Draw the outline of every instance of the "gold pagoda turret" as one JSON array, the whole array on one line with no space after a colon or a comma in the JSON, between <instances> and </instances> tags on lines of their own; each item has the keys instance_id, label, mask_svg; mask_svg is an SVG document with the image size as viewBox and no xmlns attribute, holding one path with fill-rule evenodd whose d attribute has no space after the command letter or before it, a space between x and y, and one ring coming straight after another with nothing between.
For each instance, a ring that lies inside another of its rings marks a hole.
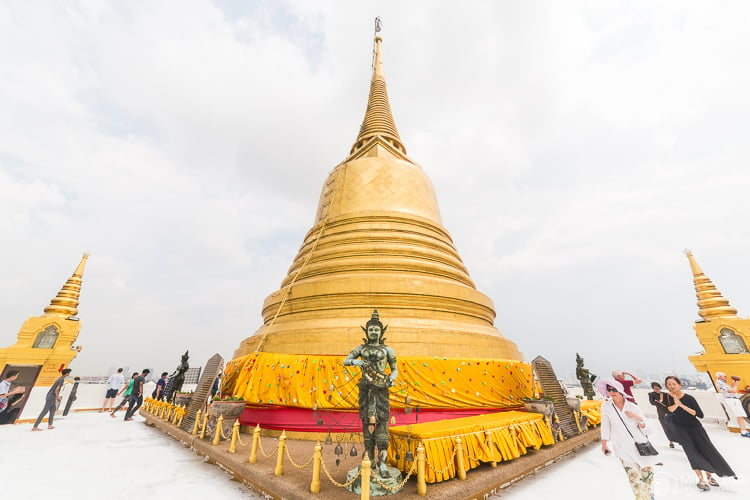
<instances>
[{"instance_id":1,"label":"gold pagoda turret","mask_svg":"<svg viewBox=\"0 0 750 500\"><path fill-rule=\"evenodd\" d=\"M532 372L514 343L503 336L494 325L495 313L493 302L476 288L442 222L433 185L421 167L408 157L392 116L383 69L381 36L375 37L373 71L366 111L360 130L347 158L332 170L323 185L315 220L279 289L267 297L262 308L263 324L254 334L242 341L227 369L225 386L254 406L249 421L291 430L300 420L296 417L282 423L279 407L313 410L350 411L357 406L356 369L342 366L343 358L363 340L361 327L376 308L388 329L387 342L399 359L397 386L391 389L391 408L415 406L434 411L515 407L533 393ZM262 411L274 409L270 417Z\"/></svg>"},{"instance_id":2,"label":"gold pagoda turret","mask_svg":"<svg viewBox=\"0 0 750 500\"><path fill-rule=\"evenodd\" d=\"M44 308L44 314L40 316L31 316L23 324L17 336L17 342L9 347L0 349L0 366L4 370L11 368L21 370L18 385L31 386L50 386L59 376L59 371L70 364L81 348L73 346L78 336L81 325L77 315L83 272L88 257L85 253L76 269L47 307Z\"/></svg>"},{"instance_id":3,"label":"gold pagoda turret","mask_svg":"<svg viewBox=\"0 0 750 500\"><path fill-rule=\"evenodd\" d=\"M407 156L391 113L383 71L381 52L381 37L376 37L374 69L365 117L349 156L331 172L323 187L314 226L310 229L280 289L266 298L262 311L264 324L254 335L243 341L235 358L258 350L270 352L345 355L362 337L359 325L376 307L390 325L389 343L401 356L429 356L472 357L478 355L508 359L523 359L514 343L503 337L494 326L495 313L492 301L476 289L447 231L443 226L433 185L423 169Z\"/></svg>"},{"instance_id":4,"label":"gold pagoda turret","mask_svg":"<svg viewBox=\"0 0 750 500\"><path fill-rule=\"evenodd\" d=\"M738 317L736 309L731 306L701 269L690 251L685 251L693 276L699 315L702 319L695 322L694 327L697 337L704 349L704 353L688 357L697 370L708 373L713 381L717 381L715 375L717 371L741 377L739 387L743 388L750 385L750 352L747 347L750 342L750 319Z\"/></svg>"}]
</instances>

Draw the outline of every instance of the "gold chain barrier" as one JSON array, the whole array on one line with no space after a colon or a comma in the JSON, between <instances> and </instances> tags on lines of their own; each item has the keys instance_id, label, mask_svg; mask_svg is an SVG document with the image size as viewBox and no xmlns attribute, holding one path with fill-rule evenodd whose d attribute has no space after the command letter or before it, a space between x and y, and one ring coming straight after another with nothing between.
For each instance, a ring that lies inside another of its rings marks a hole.
<instances>
[{"instance_id":1,"label":"gold chain barrier","mask_svg":"<svg viewBox=\"0 0 750 500\"><path fill-rule=\"evenodd\" d=\"M298 465L293 459L289 451L289 447L286 447L286 455L293 466L299 470L301 470L310 465L315 457L314 453L306 463L302 465Z\"/></svg>"},{"instance_id":2,"label":"gold chain barrier","mask_svg":"<svg viewBox=\"0 0 750 500\"><path fill-rule=\"evenodd\" d=\"M377 474L374 474L373 477L374 479L380 486L389 491L399 491L406 483L410 478L413 473L417 470L417 463L415 460L412 464L412 466L402 482L395 486L390 487L385 484L379 479Z\"/></svg>"},{"instance_id":3,"label":"gold chain barrier","mask_svg":"<svg viewBox=\"0 0 750 500\"><path fill-rule=\"evenodd\" d=\"M261 453L265 458L268 458L275 454L277 450L279 446L278 444L271 452L267 454L264 450L262 444L262 440L258 439L258 448L260 449ZM250 462L253 463L255 462Z\"/></svg>"},{"instance_id":4,"label":"gold chain barrier","mask_svg":"<svg viewBox=\"0 0 750 500\"><path fill-rule=\"evenodd\" d=\"M433 472L437 475L442 475L446 473L450 468L454 466L454 460L457 454L458 449L455 445L451 457L448 461L446 467L439 471L430 463L430 461L425 458L427 464Z\"/></svg>"},{"instance_id":5,"label":"gold chain barrier","mask_svg":"<svg viewBox=\"0 0 750 500\"><path fill-rule=\"evenodd\" d=\"M341 488L345 488L351 485L362 473L362 469L349 481L345 483L340 483L335 480L330 474L324 460L321 455L321 465L323 470L325 474L332 483L336 486Z\"/></svg>"}]
</instances>

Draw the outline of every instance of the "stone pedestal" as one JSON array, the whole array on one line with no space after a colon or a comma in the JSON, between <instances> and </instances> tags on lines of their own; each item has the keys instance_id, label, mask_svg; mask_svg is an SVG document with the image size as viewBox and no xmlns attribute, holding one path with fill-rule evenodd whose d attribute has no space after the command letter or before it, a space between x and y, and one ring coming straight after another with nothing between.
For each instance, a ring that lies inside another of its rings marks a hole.
<instances>
[{"instance_id":1,"label":"stone pedestal","mask_svg":"<svg viewBox=\"0 0 750 500\"><path fill-rule=\"evenodd\" d=\"M378 474L374 466L372 470L372 475L370 479L370 496L384 496L398 493L403 487L397 489L391 490L384 488L375 480L374 476ZM382 478L378 475L379 481L391 488L395 488L400 484L403 479L401 471L394 467L387 466L387 470L390 477ZM346 489L349 491L358 495L361 495L361 476ZM358 466L348 470L346 482L350 482L352 478L358 474L361 467Z\"/></svg>"}]
</instances>

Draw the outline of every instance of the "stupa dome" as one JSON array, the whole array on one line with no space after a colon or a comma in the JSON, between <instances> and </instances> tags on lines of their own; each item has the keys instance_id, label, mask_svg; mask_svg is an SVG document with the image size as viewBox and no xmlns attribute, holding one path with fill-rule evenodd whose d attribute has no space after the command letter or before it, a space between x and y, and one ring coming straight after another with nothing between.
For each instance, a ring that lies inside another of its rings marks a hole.
<instances>
[{"instance_id":1,"label":"stupa dome","mask_svg":"<svg viewBox=\"0 0 750 500\"><path fill-rule=\"evenodd\" d=\"M399 356L439 356L455 358L492 358L523 360L514 343L503 337L494 325L495 313L492 301L476 289L447 231L443 226L433 185L423 169L407 156L391 114L382 66L381 39L377 37L373 77L364 120L349 156L332 171L324 183L315 220L279 289L267 297L263 306L263 324L254 334L243 341L235 354L236 358L258 351L288 354L310 354L344 356L361 341L360 324L377 308L388 327L388 342Z\"/></svg>"}]
</instances>

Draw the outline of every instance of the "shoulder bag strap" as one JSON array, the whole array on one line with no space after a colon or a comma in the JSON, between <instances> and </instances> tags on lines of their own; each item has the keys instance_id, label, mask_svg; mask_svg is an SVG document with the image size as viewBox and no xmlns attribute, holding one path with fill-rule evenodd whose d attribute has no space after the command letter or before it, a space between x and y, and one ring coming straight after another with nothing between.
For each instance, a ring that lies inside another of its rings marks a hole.
<instances>
[{"instance_id":1,"label":"shoulder bag strap","mask_svg":"<svg viewBox=\"0 0 750 500\"><path fill-rule=\"evenodd\" d=\"M621 416L619 411L614 404L614 402L612 402L612 406L615 411L628 432L633 440L636 441L634 437L625 423ZM643 432L640 428L640 425L638 428L640 433L648 440L648 438Z\"/></svg>"},{"instance_id":2,"label":"shoulder bag strap","mask_svg":"<svg viewBox=\"0 0 750 500\"><path fill-rule=\"evenodd\" d=\"M626 429L626 430L631 437L635 441L634 437L625 423L621 416L619 411L614 404L614 402L610 402L612 403L612 406L618 416Z\"/></svg>"}]
</instances>

